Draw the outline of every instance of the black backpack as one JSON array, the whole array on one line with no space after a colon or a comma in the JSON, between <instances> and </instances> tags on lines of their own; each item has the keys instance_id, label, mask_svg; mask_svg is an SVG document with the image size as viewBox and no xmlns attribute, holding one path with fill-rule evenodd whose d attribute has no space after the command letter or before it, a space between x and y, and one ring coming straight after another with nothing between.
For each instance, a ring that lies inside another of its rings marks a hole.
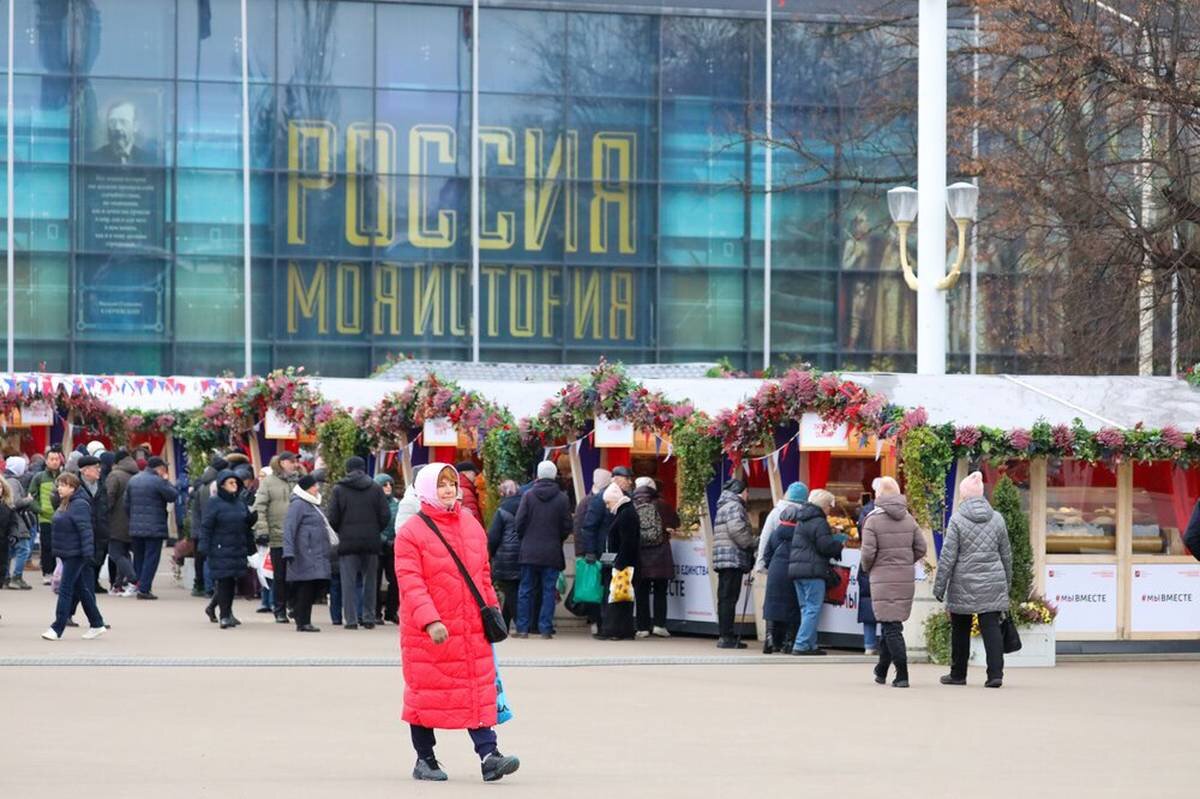
<instances>
[{"instance_id":1,"label":"black backpack","mask_svg":"<svg viewBox=\"0 0 1200 799\"><path fill-rule=\"evenodd\" d=\"M664 531L662 521L655 504L651 502L636 505L639 522L640 536L640 542L642 546L652 547L662 544L664 540Z\"/></svg>"}]
</instances>

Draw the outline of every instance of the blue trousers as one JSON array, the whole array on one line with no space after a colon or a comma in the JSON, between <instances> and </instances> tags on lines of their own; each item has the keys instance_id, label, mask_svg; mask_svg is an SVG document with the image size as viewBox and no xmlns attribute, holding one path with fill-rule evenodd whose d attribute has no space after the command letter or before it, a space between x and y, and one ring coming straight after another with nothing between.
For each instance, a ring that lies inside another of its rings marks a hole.
<instances>
[{"instance_id":1,"label":"blue trousers","mask_svg":"<svg viewBox=\"0 0 1200 799\"><path fill-rule=\"evenodd\" d=\"M410 724L411 736L414 748L421 759L434 759L434 748L437 744L434 729ZM491 728L467 729L467 731L472 741L476 752L482 760L497 750L497 737L495 731Z\"/></svg>"},{"instance_id":2,"label":"blue trousers","mask_svg":"<svg viewBox=\"0 0 1200 799\"><path fill-rule=\"evenodd\" d=\"M794 583L802 614L802 621L794 644L793 651L809 651L817 649L818 619L826 590L826 585L823 579L796 579Z\"/></svg>"},{"instance_id":3,"label":"blue trousers","mask_svg":"<svg viewBox=\"0 0 1200 799\"><path fill-rule=\"evenodd\" d=\"M51 627L61 638L73 610L76 600L82 605L90 626L96 628L104 626L104 622L97 605L94 590L96 580L95 569L91 558L78 557L62 558L63 567L56 608L56 618Z\"/></svg>"},{"instance_id":4,"label":"blue trousers","mask_svg":"<svg viewBox=\"0 0 1200 799\"><path fill-rule=\"evenodd\" d=\"M159 565L164 542L164 538L132 538L134 553L135 567L138 577L138 592L144 594L151 593L153 581Z\"/></svg>"},{"instance_id":5,"label":"blue trousers","mask_svg":"<svg viewBox=\"0 0 1200 799\"><path fill-rule=\"evenodd\" d=\"M543 634L553 634L553 619L556 602L555 592L559 571L553 568L522 565L521 570L521 578L518 598L517 631L521 633L529 633L531 624L531 612L534 592L541 592L541 605L539 610L538 631Z\"/></svg>"}]
</instances>

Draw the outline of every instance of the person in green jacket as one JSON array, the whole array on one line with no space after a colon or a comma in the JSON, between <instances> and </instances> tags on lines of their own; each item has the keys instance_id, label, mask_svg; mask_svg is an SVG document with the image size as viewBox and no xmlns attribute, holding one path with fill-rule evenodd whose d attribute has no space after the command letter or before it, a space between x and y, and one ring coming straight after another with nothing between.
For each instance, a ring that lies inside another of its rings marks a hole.
<instances>
[{"instance_id":1,"label":"person in green jacket","mask_svg":"<svg viewBox=\"0 0 1200 799\"><path fill-rule=\"evenodd\" d=\"M289 622L288 615L286 563L283 554L284 525L293 489L302 475L296 453L284 451L272 458L269 465L270 474L262 478L256 491L253 509L258 515L254 530L256 537L267 536L273 570L272 586L275 622L285 624Z\"/></svg>"},{"instance_id":2,"label":"person in green jacket","mask_svg":"<svg viewBox=\"0 0 1200 799\"><path fill-rule=\"evenodd\" d=\"M33 500L38 515L40 547L40 561L43 578L43 585L50 585L55 566L52 537L52 522L55 511L53 499L55 492L55 480L63 468L64 458L60 449L52 448L45 455L45 469L34 477L30 484L29 494Z\"/></svg>"},{"instance_id":3,"label":"person in green jacket","mask_svg":"<svg viewBox=\"0 0 1200 799\"><path fill-rule=\"evenodd\" d=\"M394 561L393 548L396 534L395 524L400 502L395 495L394 479L384 471L374 476L375 482L381 486L387 499L389 510L389 523L381 532L381 553L376 576L375 587L380 600L376 602L376 623L381 625L385 622L398 623L398 585L394 570ZM388 584L386 591L382 588L385 578Z\"/></svg>"}]
</instances>

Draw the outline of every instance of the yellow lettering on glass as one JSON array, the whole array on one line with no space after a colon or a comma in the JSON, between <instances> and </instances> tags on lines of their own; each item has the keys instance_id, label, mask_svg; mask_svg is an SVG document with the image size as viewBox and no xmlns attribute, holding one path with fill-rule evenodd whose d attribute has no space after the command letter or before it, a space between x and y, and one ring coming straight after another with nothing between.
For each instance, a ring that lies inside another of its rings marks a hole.
<instances>
[{"instance_id":1,"label":"yellow lettering on glass","mask_svg":"<svg viewBox=\"0 0 1200 799\"><path fill-rule=\"evenodd\" d=\"M609 339L614 340L620 340L623 336L617 332L622 329L624 341L634 341L634 278L633 273L627 270L614 270L610 275L609 332ZM623 317L623 326L619 323Z\"/></svg>"},{"instance_id":2,"label":"yellow lettering on glass","mask_svg":"<svg viewBox=\"0 0 1200 799\"><path fill-rule=\"evenodd\" d=\"M306 192L311 191L324 191L334 187L334 154L338 132L332 123L316 120L289 120L288 125L287 225L288 245L302 245L306 243L307 220L306 215ZM310 143L316 143L316 163L311 165L308 153Z\"/></svg>"},{"instance_id":3,"label":"yellow lettering on glass","mask_svg":"<svg viewBox=\"0 0 1200 799\"><path fill-rule=\"evenodd\" d=\"M531 251L541 251L544 247L554 213L565 182L566 190L563 225L564 245L568 253L578 252L578 132L570 131L556 139L547 164L544 152L544 132L539 129L529 129L525 131L524 248Z\"/></svg>"},{"instance_id":4,"label":"yellow lettering on glass","mask_svg":"<svg viewBox=\"0 0 1200 799\"><path fill-rule=\"evenodd\" d=\"M328 333L326 306L326 276L327 268L325 262L317 262L312 280L306 287L301 266L293 261L288 261L287 293L287 327L289 335L299 333L298 310L300 318L311 319L316 315L318 335Z\"/></svg>"},{"instance_id":5,"label":"yellow lettering on glass","mask_svg":"<svg viewBox=\"0 0 1200 799\"><path fill-rule=\"evenodd\" d=\"M400 332L400 268L397 264L384 262L376 265L374 273L373 335L379 336L384 335L398 336ZM386 330L384 323L387 319Z\"/></svg>"},{"instance_id":6,"label":"yellow lettering on glass","mask_svg":"<svg viewBox=\"0 0 1200 799\"><path fill-rule=\"evenodd\" d=\"M494 337L499 337L499 292L498 288L499 278L504 273L504 267L483 265L480 269L487 284L487 336Z\"/></svg>"},{"instance_id":7,"label":"yellow lettering on glass","mask_svg":"<svg viewBox=\"0 0 1200 799\"><path fill-rule=\"evenodd\" d=\"M482 177L480 191L480 249L495 250L511 249L515 241L515 213L511 211L497 212L494 226L490 224L487 202L486 178L488 174L488 150L495 149L495 163L500 166L513 166L516 162L516 137L512 130L506 128L481 126L479 135L480 143L480 173Z\"/></svg>"},{"instance_id":8,"label":"yellow lettering on glass","mask_svg":"<svg viewBox=\"0 0 1200 799\"><path fill-rule=\"evenodd\" d=\"M424 271L425 265L419 263L414 265L413 278L413 312L414 335L425 335L428 328L433 335L443 335L442 298L442 267L438 265L429 265L427 276Z\"/></svg>"},{"instance_id":9,"label":"yellow lettering on glass","mask_svg":"<svg viewBox=\"0 0 1200 799\"><path fill-rule=\"evenodd\" d=\"M456 212L451 210L436 210L436 221L430 219L429 180L421 176L429 174L431 163L450 164L455 163L455 131L448 126L436 125L417 125L412 128L409 135L409 177L408 200L409 209L408 224L409 239L414 246L435 249L444 249L453 246L456 235ZM433 156L432 161L426 157L431 151Z\"/></svg>"},{"instance_id":10,"label":"yellow lettering on glass","mask_svg":"<svg viewBox=\"0 0 1200 799\"><path fill-rule=\"evenodd\" d=\"M633 254L636 250L636 199L631 181L636 172L636 133L601 132L594 135L592 151L593 195L590 205L590 252L597 254L608 253L610 237L610 210L615 210L617 215L617 247L620 254Z\"/></svg>"},{"instance_id":11,"label":"yellow lettering on glass","mask_svg":"<svg viewBox=\"0 0 1200 799\"><path fill-rule=\"evenodd\" d=\"M348 126L346 143L347 177L345 231L347 241L354 246L386 246L395 243L396 237L393 209L395 201L395 180L391 175L394 169L395 130L388 124L375 126L365 123L354 123ZM375 163L373 171L369 157L373 149ZM372 203L374 207L374 219L370 219Z\"/></svg>"},{"instance_id":12,"label":"yellow lettering on glass","mask_svg":"<svg viewBox=\"0 0 1200 799\"><path fill-rule=\"evenodd\" d=\"M362 297L361 292L362 282L361 265L350 262L340 262L336 268L336 307L335 316L337 334L342 335L359 335L363 332L362 317Z\"/></svg>"},{"instance_id":13,"label":"yellow lettering on glass","mask_svg":"<svg viewBox=\"0 0 1200 799\"><path fill-rule=\"evenodd\" d=\"M561 281L561 275L559 268L548 265L542 268L542 338L553 338L555 326L554 322L557 316L557 309L562 306L558 285Z\"/></svg>"},{"instance_id":14,"label":"yellow lettering on glass","mask_svg":"<svg viewBox=\"0 0 1200 799\"><path fill-rule=\"evenodd\" d=\"M600 275L594 271L587 275L587 284L583 283L584 269L575 269L573 275L574 321L574 340L582 340L586 338L586 331L590 319L591 331L590 339L597 340L601 338L601 313L600 309L601 293Z\"/></svg>"},{"instance_id":15,"label":"yellow lettering on glass","mask_svg":"<svg viewBox=\"0 0 1200 799\"><path fill-rule=\"evenodd\" d=\"M466 285L467 266L459 265L450 267L449 285L450 289L450 305L449 309L450 323L450 336L467 336L467 329L463 317L460 298L469 295L469 291Z\"/></svg>"},{"instance_id":16,"label":"yellow lettering on glass","mask_svg":"<svg viewBox=\"0 0 1200 799\"><path fill-rule=\"evenodd\" d=\"M534 336L534 270L529 267L513 267L510 273L509 304L509 320L510 334L516 338L528 338Z\"/></svg>"}]
</instances>

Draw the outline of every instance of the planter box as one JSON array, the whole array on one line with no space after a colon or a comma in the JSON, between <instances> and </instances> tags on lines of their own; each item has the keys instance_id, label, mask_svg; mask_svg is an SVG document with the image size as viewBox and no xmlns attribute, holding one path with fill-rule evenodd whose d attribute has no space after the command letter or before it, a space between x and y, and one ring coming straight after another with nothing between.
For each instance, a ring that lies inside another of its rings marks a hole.
<instances>
[{"instance_id":1,"label":"planter box","mask_svg":"<svg viewBox=\"0 0 1200 799\"><path fill-rule=\"evenodd\" d=\"M1038 667L1053 667L1056 663L1056 640L1054 624L1017 627L1023 644L1021 650L1004 656L1005 668ZM969 665L986 666L986 655L981 637L971 637Z\"/></svg>"}]
</instances>

